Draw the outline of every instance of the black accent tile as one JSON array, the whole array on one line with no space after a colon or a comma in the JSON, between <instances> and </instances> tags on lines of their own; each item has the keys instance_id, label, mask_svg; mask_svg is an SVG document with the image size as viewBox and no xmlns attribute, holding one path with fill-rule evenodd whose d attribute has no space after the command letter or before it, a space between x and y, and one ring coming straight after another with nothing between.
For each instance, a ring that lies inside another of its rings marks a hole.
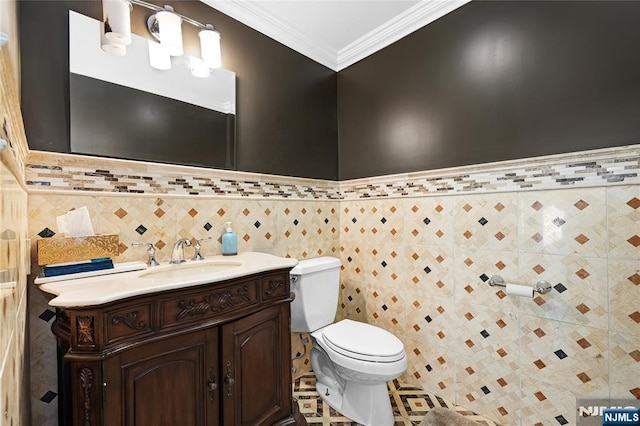
<instances>
[{"instance_id":1,"label":"black accent tile","mask_svg":"<svg viewBox=\"0 0 640 426\"><path fill-rule=\"evenodd\" d=\"M45 309L38 317L46 322L49 322L56 314L52 310L48 309Z\"/></svg>"},{"instance_id":2,"label":"black accent tile","mask_svg":"<svg viewBox=\"0 0 640 426\"><path fill-rule=\"evenodd\" d=\"M57 393L51 391L47 391L40 399L41 401L46 403L48 404L50 403L56 398L57 394Z\"/></svg>"},{"instance_id":3,"label":"black accent tile","mask_svg":"<svg viewBox=\"0 0 640 426\"><path fill-rule=\"evenodd\" d=\"M354 223L354 225L357 221L357 220L354 216L352 219L352 223Z\"/></svg>"},{"instance_id":4,"label":"black accent tile","mask_svg":"<svg viewBox=\"0 0 640 426\"><path fill-rule=\"evenodd\" d=\"M483 217L478 221L482 226L486 225L487 222L488 224L488 220Z\"/></svg>"},{"instance_id":5,"label":"black accent tile","mask_svg":"<svg viewBox=\"0 0 640 426\"><path fill-rule=\"evenodd\" d=\"M484 282L488 281L489 279L489 277L485 274L483 273L479 278Z\"/></svg>"},{"instance_id":6,"label":"black accent tile","mask_svg":"<svg viewBox=\"0 0 640 426\"><path fill-rule=\"evenodd\" d=\"M328 218L325 218L324 221L325 224L328 224L329 221Z\"/></svg>"},{"instance_id":7,"label":"black accent tile","mask_svg":"<svg viewBox=\"0 0 640 426\"><path fill-rule=\"evenodd\" d=\"M353 301L353 299L351 295L349 295L348 298L349 301Z\"/></svg>"},{"instance_id":8,"label":"black accent tile","mask_svg":"<svg viewBox=\"0 0 640 426\"><path fill-rule=\"evenodd\" d=\"M55 234L56 233L47 227L46 227L37 234L42 238L49 238L54 236Z\"/></svg>"},{"instance_id":9,"label":"black accent tile","mask_svg":"<svg viewBox=\"0 0 640 426\"><path fill-rule=\"evenodd\" d=\"M430 364L427 364L425 367L428 372L431 372L433 368L432 367Z\"/></svg>"},{"instance_id":10,"label":"black accent tile","mask_svg":"<svg viewBox=\"0 0 640 426\"><path fill-rule=\"evenodd\" d=\"M554 352L554 353L558 358L562 360L568 356L563 350L560 349Z\"/></svg>"},{"instance_id":11,"label":"black accent tile","mask_svg":"<svg viewBox=\"0 0 640 426\"><path fill-rule=\"evenodd\" d=\"M423 224L424 222L426 226L427 225L432 221L427 217L425 217L423 221Z\"/></svg>"},{"instance_id":12,"label":"black accent tile","mask_svg":"<svg viewBox=\"0 0 640 426\"><path fill-rule=\"evenodd\" d=\"M558 227L560 227L566 223L566 221L559 217L557 217L551 222Z\"/></svg>"},{"instance_id":13,"label":"black accent tile","mask_svg":"<svg viewBox=\"0 0 640 426\"><path fill-rule=\"evenodd\" d=\"M383 267L386 267L387 265L386 261L382 261L381 264Z\"/></svg>"},{"instance_id":14,"label":"black accent tile","mask_svg":"<svg viewBox=\"0 0 640 426\"><path fill-rule=\"evenodd\" d=\"M296 227L299 223L299 222L296 218L293 222L293 223Z\"/></svg>"},{"instance_id":15,"label":"black accent tile","mask_svg":"<svg viewBox=\"0 0 640 426\"><path fill-rule=\"evenodd\" d=\"M351 263L353 259L349 256L347 259L349 263Z\"/></svg>"},{"instance_id":16,"label":"black accent tile","mask_svg":"<svg viewBox=\"0 0 640 426\"><path fill-rule=\"evenodd\" d=\"M565 416L560 415L558 416L555 417L555 418L558 422L561 425L565 425L569 423L564 417Z\"/></svg>"},{"instance_id":17,"label":"black accent tile","mask_svg":"<svg viewBox=\"0 0 640 426\"><path fill-rule=\"evenodd\" d=\"M258 228L262 225L261 224L259 221L256 221L254 224L255 227Z\"/></svg>"},{"instance_id":18,"label":"black accent tile","mask_svg":"<svg viewBox=\"0 0 640 426\"><path fill-rule=\"evenodd\" d=\"M484 385L481 389L484 394L486 395L490 393L491 391L485 386Z\"/></svg>"},{"instance_id":19,"label":"black accent tile","mask_svg":"<svg viewBox=\"0 0 640 426\"><path fill-rule=\"evenodd\" d=\"M145 227L141 224L142 225L138 225L140 226L136 228L136 232L142 235L147 231L147 228Z\"/></svg>"},{"instance_id":20,"label":"black accent tile","mask_svg":"<svg viewBox=\"0 0 640 426\"><path fill-rule=\"evenodd\" d=\"M211 224L207 222L204 226L205 230L207 231L211 230L211 229L213 226Z\"/></svg>"},{"instance_id":21,"label":"black accent tile","mask_svg":"<svg viewBox=\"0 0 640 426\"><path fill-rule=\"evenodd\" d=\"M387 222L386 218L382 217L381 222L381 223L385 224Z\"/></svg>"},{"instance_id":22,"label":"black accent tile","mask_svg":"<svg viewBox=\"0 0 640 426\"><path fill-rule=\"evenodd\" d=\"M425 272L425 273L429 274L432 270L427 266L423 269Z\"/></svg>"},{"instance_id":23,"label":"black accent tile","mask_svg":"<svg viewBox=\"0 0 640 426\"><path fill-rule=\"evenodd\" d=\"M385 312L388 308L385 303L384 305L383 303L382 308Z\"/></svg>"},{"instance_id":24,"label":"black accent tile","mask_svg":"<svg viewBox=\"0 0 640 426\"><path fill-rule=\"evenodd\" d=\"M301 355L301 353L299 352L296 353L296 358L299 358Z\"/></svg>"},{"instance_id":25,"label":"black accent tile","mask_svg":"<svg viewBox=\"0 0 640 426\"><path fill-rule=\"evenodd\" d=\"M559 293L563 293L563 292L568 289L561 283L559 283L554 286L554 288Z\"/></svg>"},{"instance_id":26,"label":"black accent tile","mask_svg":"<svg viewBox=\"0 0 640 426\"><path fill-rule=\"evenodd\" d=\"M479 333L485 338L486 338L490 336L490 334L485 330L483 330Z\"/></svg>"},{"instance_id":27,"label":"black accent tile","mask_svg":"<svg viewBox=\"0 0 640 426\"><path fill-rule=\"evenodd\" d=\"M429 324L432 320L432 319L428 314L425 318L425 319Z\"/></svg>"}]
</instances>

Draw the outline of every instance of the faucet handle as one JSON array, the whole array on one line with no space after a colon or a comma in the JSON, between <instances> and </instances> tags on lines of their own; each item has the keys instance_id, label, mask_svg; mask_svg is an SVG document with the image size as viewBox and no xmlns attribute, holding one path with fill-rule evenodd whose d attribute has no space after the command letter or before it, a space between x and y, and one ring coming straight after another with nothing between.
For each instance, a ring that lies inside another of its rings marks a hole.
<instances>
[{"instance_id":1,"label":"faucet handle","mask_svg":"<svg viewBox=\"0 0 640 426\"><path fill-rule=\"evenodd\" d=\"M204 257L201 255L200 250L202 246L201 247L201 242L206 240L210 240L213 238L211 237L212 236L204 238L194 240L196 241L195 246L194 244L195 253L192 259L193 260L204 260Z\"/></svg>"},{"instance_id":2,"label":"faucet handle","mask_svg":"<svg viewBox=\"0 0 640 426\"><path fill-rule=\"evenodd\" d=\"M147 247L148 259L147 264L149 267L158 266L159 262L155 259L156 248L153 243L132 243L131 246L134 247L145 246Z\"/></svg>"}]
</instances>

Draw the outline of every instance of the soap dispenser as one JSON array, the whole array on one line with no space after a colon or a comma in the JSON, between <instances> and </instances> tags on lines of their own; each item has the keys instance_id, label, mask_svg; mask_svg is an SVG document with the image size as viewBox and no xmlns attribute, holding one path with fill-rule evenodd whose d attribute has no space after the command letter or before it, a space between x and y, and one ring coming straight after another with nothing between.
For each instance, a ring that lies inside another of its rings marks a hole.
<instances>
[{"instance_id":1,"label":"soap dispenser","mask_svg":"<svg viewBox=\"0 0 640 426\"><path fill-rule=\"evenodd\" d=\"M231 227L232 222L225 222L225 232L222 236L222 254L226 256L237 255L237 235L233 231Z\"/></svg>"}]
</instances>

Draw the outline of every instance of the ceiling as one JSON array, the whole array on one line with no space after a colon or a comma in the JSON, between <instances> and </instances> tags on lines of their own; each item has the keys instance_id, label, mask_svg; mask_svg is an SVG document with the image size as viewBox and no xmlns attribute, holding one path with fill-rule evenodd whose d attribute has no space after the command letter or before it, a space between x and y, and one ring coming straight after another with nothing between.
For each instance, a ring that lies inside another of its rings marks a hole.
<instances>
[{"instance_id":1,"label":"ceiling","mask_svg":"<svg viewBox=\"0 0 640 426\"><path fill-rule=\"evenodd\" d=\"M339 71L394 42L455 9L471 0L269 0L200 0L205 3L264 34L335 71Z\"/></svg>"}]
</instances>

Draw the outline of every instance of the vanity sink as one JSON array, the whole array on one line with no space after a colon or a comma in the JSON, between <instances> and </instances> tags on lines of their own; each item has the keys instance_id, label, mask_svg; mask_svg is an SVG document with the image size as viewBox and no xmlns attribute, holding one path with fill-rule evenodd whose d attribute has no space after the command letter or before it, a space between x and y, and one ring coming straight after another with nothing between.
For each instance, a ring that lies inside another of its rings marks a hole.
<instances>
[{"instance_id":1,"label":"vanity sink","mask_svg":"<svg viewBox=\"0 0 640 426\"><path fill-rule=\"evenodd\" d=\"M170 290L175 290L220 282L285 268L292 268L299 262L295 259L279 257L264 253L254 252L242 252L232 258L216 254L204 260L192 260L179 264L164 264L142 270L137 269L124 272L55 281L34 281L41 290L56 296L49 301L50 306L67 307L94 306L131 297Z\"/></svg>"},{"instance_id":2,"label":"vanity sink","mask_svg":"<svg viewBox=\"0 0 640 426\"><path fill-rule=\"evenodd\" d=\"M242 262L224 261L216 261L212 262L197 262L175 265L171 265L160 270L154 270L140 274L138 278L147 279L168 279L183 278L210 274L228 270L242 266Z\"/></svg>"}]
</instances>

